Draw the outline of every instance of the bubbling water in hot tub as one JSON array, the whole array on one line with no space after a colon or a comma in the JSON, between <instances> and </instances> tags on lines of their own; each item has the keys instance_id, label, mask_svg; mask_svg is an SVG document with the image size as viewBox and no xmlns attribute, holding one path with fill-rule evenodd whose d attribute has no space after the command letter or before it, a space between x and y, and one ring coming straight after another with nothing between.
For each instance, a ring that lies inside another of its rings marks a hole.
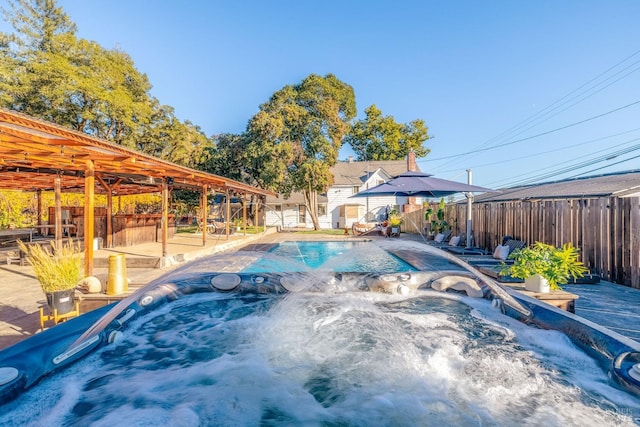
<instances>
[{"instance_id":1,"label":"bubbling water in hot tub","mask_svg":"<svg viewBox=\"0 0 640 427\"><path fill-rule=\"evenodd\" d=\"M440 292L418 286L438 277L439 272L414 272L383 275L367 273L334 273L291 266L302 273L263 274L255 272L239 274L231 273L260 259L268 265L280 265L284 260L262 254L242 252L200 260L163 278L133 300L151 301L154 287L164 292L164 304L154 301L148 309L132 315L128 306L94 325L78 342L100 334L116 321L127 325L107 335L114 341L47 379L0 409L0 425L313 425L596 425L634 425L640 415L640 404L636 398L613 385L600 365L578 348L563 333L532 328L502 314L490 300Z\"/></svg>"},{"instance_id":2,"label":"bubbling water in hot tub","mask_svg":"<svg viewBox=\"0 0 640 427\"><path fill-rule=\"evenodd\" d=\"M563 333L533 329L499 313L488 301L418 289L408 295L363 291L368 278L346 277L342 281L324 280L317 275L300 284L298 293L267 292L195 293L159 307L134 320L117 343L104 348L24 394L0 418L0 424L101 425L425 425L633 425L633 414L640 409L637 399L611 386L595 362L573 346ZM196 287L198 280L213 280L208 276L188 279L188 285Z\"/></svg>"}]
</instances>

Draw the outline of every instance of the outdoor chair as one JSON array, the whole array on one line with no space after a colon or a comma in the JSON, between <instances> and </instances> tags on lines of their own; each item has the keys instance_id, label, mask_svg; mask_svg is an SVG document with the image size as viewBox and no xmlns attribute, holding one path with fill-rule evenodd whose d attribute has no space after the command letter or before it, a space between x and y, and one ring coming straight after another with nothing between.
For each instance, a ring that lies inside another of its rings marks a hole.
<instances>
[{"instance_id":1,"label":"outdoor chair","mask_svg":"<svg viewBox=\"0 0 640 427\"><path fill-rule=\"evenodd\" d=\"M446 248L446 250L457 255L486 255L487 251L481 248L473 246L474 247L468 247L464 244L459 246L451 247Z\"/></svg>"},{"instance_id":2,"label":"outdoor chair","mask_svg":"<svg viewBox=\"0 0 640 427\"><path fill-rule=\"evenodd\" d=\"M526 246L526 242L519 240L510 238L510 236L505 236L502 244L497 246L492 254L480 257L476 257L465 259L469 264L476 265L485 265L508 264L513 263L513 260L507 258L515 250L524 248Z\"/></svg>"},{"instance_id":3,"label":"outdoor chair","mask_svg":"<svg viewBox=\"0 0 640 427\"><path fill-rule=\"evenodd\" d=\"M366 234L370 233L372 231L378 231L377 224L378 223L361 223L357 222L352 224L352 233L354 236Z\"/></svg>"},{"instance_id":4,"label":"outdoor chair","mask_svg":"<svg viewBox=\"0 0 640 427\"><path fill-rule=\"evenodd\" d=\"M213 233L211 234L226 234L226 222L214 221L210 223L211 227L213 227ZM230 234L234 233L235 227L230 224L229 223Z\"/></svg>"},{"instance_id":5,"label":"outdoor chair","mask_svg":"<svg viewBox=\"0 0 640 427\"><path fill-rule=\"evenodd\" d=\"M25 258L20 250L11 250L6 253L6 261L7 265L11 265L13 263L20 264L18 265L24 266L25 264Z\"/></svg>"},{"instance_id":6,"label":"outdoor chair","mask_svg":"<svg viewBox=\"0 0 640 427\"><path fill-rule=\"evenodd\" d=\"M448 251L450 251L456 248L464 247L466 243L466 235L462 234L461 235L450 237L449 243L438 247L441 249Z\"/></svg>"},{"instance_id":7,"label":"outdoor chair","mask_svg":"<svg viewBox=\"0 0 640 427\"><path fill-rule=\"evenodd\" d=\"M434 246L440 247L448 245L450 240L452 236L452 231L450 230L443 230L442 233L439 233L435 235L433 240L427 240L427 244Z\"/></svg>"}]
</instances>

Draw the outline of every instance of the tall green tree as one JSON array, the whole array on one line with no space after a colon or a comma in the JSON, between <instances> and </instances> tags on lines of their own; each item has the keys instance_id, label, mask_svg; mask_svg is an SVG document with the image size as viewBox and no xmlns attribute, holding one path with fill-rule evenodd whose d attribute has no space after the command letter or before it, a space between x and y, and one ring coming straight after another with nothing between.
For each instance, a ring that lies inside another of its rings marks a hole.
<instances>
[{"instance_id":1,"label":"tall green tree","mask_svg":"<svg viewBox=\"0 0 640 427\"><path fill-rule=\"evenodd\" d=\"M293 191L301 191L304 195L306 205L315 229L319 229L317 202L318 193L326 192L334 180L329 168L336 164L343 137L349 131L350 122L356 115L355 97L352 87L341 81L331 74L321 77L312 73L299 84L286 86L272 95L269 101L260 106L260 111L251 119L247 128L247 135L254 145L256 152L264 153L263 166L267 168L270 181L266 188L276 188L286 195Z\"/></svg>"},{"instance_id":2,"label":"tall green tree","mask_svg":"<svg viewBox=\"0 0 640 427\"><path fill-rule=\"evenodd\" d=\"M9 107L86 133L132 147L141 127L147 124L152 111L149 93L151 86L146 76L136 69L130 57L121 51L104 49L99 44L75 37L76 27L54 0L18 0L10 3L11 8L3 10L14 28L15 60L10 63L10 70L15 79L9 89L10 97L4 99Z\"/></svg>"},{"instance_id":3,"label":"tall green tree","mask_svg":"<svg viewBox=\"0 0 640 427\"><path fill-rule=\"evenodd\" d=\"M15 41L20 46L21 50L33 52L38 51L54 51L54 38L59 35L75 35L76 26L62 8L57 5L55 0L8 0L8 8L2 8L3 16L12 24L18 35Z\"/></svg>"},{"instance_id":4,"label":"tall green tree","mask_svg":"<svg viewBox=\"0 0 640 427\"><path fill-rule=\"evenodd\" d=\"M407 124L397 123L392 116L383 116L381 111L373 104L365 110L366 118L354 123L349 133L345 138L345 142L351 146L359 161L374 160L400 160L406 158L407 154L413 150L418 158L426 156L430 150L424 147L424 143L429 139L428 130L423 120L415 120Z\"/></svg>"},{"instance_id":5,"label":"tall green tree","mask_svg":"<svg viewBox=\"0 0 640 427\"><path fill-rule=\"evenodd\" d=\"M144 126L141 136L137 138L135 149L145 153L184 166L196 168L203 163L203 157L212 144L200 128L188 121L182 122L176 118L172 107L160 104L154 99L153 111L148 126Z\"/></svg>"},{"instance_id":6,"label":"tall green tree","mask_svg":"<svg viewBox=\"0 0 640 427\"><path fill-rule=\"evenodd\" d=\"M6 34L0 33L0 106L6 106L10 105L13 99L12 92L16 83L15 74L18 69L16 56L14 52L11 48L11 36Z\"/></svg>"},{"instance_id":7,"label":"tall green tree","mask_svg":"<svg viewBox=\"0 0 640 427\"><path fill-rule=\"evenodd\" d=\"M77 38L75 25L54 0L17 0L9 2L10 8L2 9L16 31L10 35L0 34L0 50L3 54L0 60L0 101L1 105L133 148L182 164L196 164L203 148L210 143L197 126L176 119L171 108L162 105L148 93L152 87L146 75L138 71L130 57L119 49L106 49L94 42Z\"/></svg>"}]
</instances>

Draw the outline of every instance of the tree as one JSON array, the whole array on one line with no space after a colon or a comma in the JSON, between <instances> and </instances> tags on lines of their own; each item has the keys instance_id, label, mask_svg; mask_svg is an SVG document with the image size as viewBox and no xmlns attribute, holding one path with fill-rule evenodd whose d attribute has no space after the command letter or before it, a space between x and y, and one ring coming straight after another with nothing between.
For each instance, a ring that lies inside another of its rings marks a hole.
<instances>
[{"instance_id":1,"label":"tree","mask_svg":"<svg viewBox=\"0 0 640 427\"><path fill-rule=\"evenodd\" d=\"M183 123L175 117L173 108L165 105L160 105L158 101L154 99L153 113L147 126L142 127L142 135L136 139L136 149L147 154L184 166L196 168L202 163L205 153L212 145L211 140L204 134L200 128L187 121Z\"/></svg>"},{"instance_id":2,"label":"tree","mask_svg":"<svg viewBox=\"0 0 640 427\"><path fill-rule=\"evenodd\" d=\"M49 52L54 50L54 38L58 35L75 35L76 26L61 8L56 5L56 0L9 0L10 9L2 8L3 13L20 36L14 40L21 48L31 52L40 51Z\"/></svg>"},{"instance_id":3,"label":"tree","mask_svg":"<svg viewBox=\"0 0 640 427\"><path fill-rule=\"evenodd\" d=\"M107 50L95 42L76 38L76 27L54 0L17 0L10 3L11 8L3 11L14 27L15 35L0 34L0 102L4 106L101 138L186 166L192 166L200 162L204 149L212 144L198 127L190 123L177 120L171 107L162 105L148 93L152 87L146 75L138 71L130 57L118 49Z\"/></svg>"},{"instance_id":4,"label":"tree","mask_svg":"<svg viewBox=\"0 0 640 427\"><path fill-rule=\"evenodd\" d=\"M260 106L260 111L251 119L247 128L248 146L253 154L261 154L258 162L264 169L253 177L262 181L266 188L275 189L286 195L294 191L301 191L304 195L306 205L315 229L319 229L317 206L317 193L325 192L334 181L329 169L336 164L343 137L349 129L350 122L356 114L355 97L352 87L342 82L331 74L324 77L311 74L299 84L286 86L272 95L268 102Z\"/></svg>"},{"instance_id":5,"label":"tree","mask_svg":"<svg viewBox=\"0 0 640 427\"><path fill-rule=\"evenodd\" d=\"M11 3L11 10L4 10L5 14L14 27L15 33L11 40L15 46L15 60L6 63L11 68L13 79L7 89L10 94L2 99L7 107L133 148L142 127L148 124L152 109L151 98L148 93L151 87L146 75L139 72L128 55L118 50L108 50L93 42L77 38L75 34L76 27L54 0L19 0Z\"/></svg>"},{"instance_id":6,"label":"tree","mask_svg":"<svg viewBox=\"0 0 640 427\"><path fill-rule=\"evenodd\" d=\"M392 116L382 116L382 112L373 104L365 110L366 118L355 122L350 132L345 138L345 142L351 146L359 161L372 160L400 160L406 158L407 154L413 150L418 158L426 156L431 151L422 145L429 139L428 130L423 120L415 120L407 124L396 123Z\"/></svg>"},{"instance_id":7,"label":"tree","mask_svg":"<svg viewBox=\"0 0 640 427\"><path fill-rule=\"evenodd\" d=\"M13 100L12 93L13 88L15 85L16 77L18 70L18 63L15 54L11 48L11 43L12 37L6 34L0 33L0 105L5 106L9 106Z\"/></svg>"}]
</instances>

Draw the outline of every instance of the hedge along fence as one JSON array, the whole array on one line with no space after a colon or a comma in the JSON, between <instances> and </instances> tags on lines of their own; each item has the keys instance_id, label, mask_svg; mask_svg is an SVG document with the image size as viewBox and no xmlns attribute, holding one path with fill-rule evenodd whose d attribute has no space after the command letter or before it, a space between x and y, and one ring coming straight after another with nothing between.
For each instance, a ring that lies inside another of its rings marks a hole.
<instances>
[{"instance_id":1,"label":"hedge along fence","mask_svg":"<svg viewBox=\"0 0 640 427\"><path fill-rule=\"evenodd\" d=\"M640 197L627 198L607 197L606 198L520 201L474 203L472 211L474 242L476 246L492 251L501 240L503 236L508 235L531 244L538 241L557 246L567 243L571 243L580 249L582 260L592 273L599 274L603 279L635 288L640 288ZM466 202L455 204L448 204L445 208L446 213L445 218L452 227L453 234L462 234L466 232ZM424 210L405 214L404 231L425 233Z\"/></svg>"}]
</instances>

